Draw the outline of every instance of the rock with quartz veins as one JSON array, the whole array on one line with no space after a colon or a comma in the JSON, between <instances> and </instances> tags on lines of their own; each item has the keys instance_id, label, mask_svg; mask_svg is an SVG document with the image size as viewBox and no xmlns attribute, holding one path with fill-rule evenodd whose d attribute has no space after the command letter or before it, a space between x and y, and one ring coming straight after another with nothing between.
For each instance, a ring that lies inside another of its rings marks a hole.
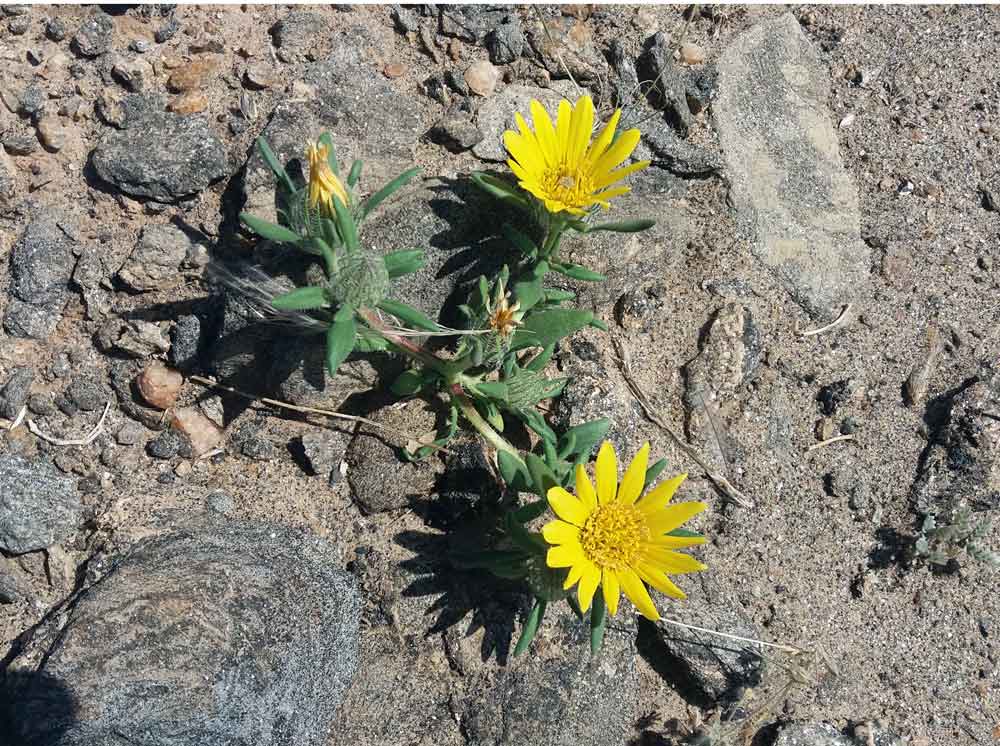
<instances>
[{"instance_id":1,"label":"rock with quartz veins","mask_svg":"<svg viewBox=\"0 0 1000 746\"><path fill-rule=\"evenodd\" d=\"M712 106L731 181L731 195L742 231L750 237L754 256L776 274L795 300L816 318L834 318L845 304L864 294L869 272L869 251L860 238L857 192L842 163L837 134L826 104L830 92L827 68L790 13L748 29L724 52L719 62L718 97Z\"/></svg>"}]
</instances>

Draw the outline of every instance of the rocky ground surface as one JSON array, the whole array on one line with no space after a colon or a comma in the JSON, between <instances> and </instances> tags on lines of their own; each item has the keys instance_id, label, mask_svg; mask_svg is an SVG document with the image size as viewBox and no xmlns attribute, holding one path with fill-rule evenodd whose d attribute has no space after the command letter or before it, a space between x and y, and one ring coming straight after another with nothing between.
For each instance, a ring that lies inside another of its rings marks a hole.
<instances>
[{"instance_id":1,"label":"rocky ground surface","mask_svg":"<svg viewBox=\"0 0 1000 746\"><path fill-rule=\"evenodd\" d=\"M965 554L936 569L916 552L925 518L964 503L977 526L1000 508L1000 166L1000 13L973 7L595 7L3 7L0 22L0 252L0 419L0 739L12 744L434 744L438 746L738 744L793 746L988 744L1000 737L1000 611L996 569ZM439 405L369 393L400 369L396 360L358 356L330 381L314 340L262 326L238 299L211 282L207 268L223 262L295 272L238 229L239 209L274 215L273 186L252 143L263 133L284 160L301 158L305 141L329 128L344 158L365 158L364 192L415 162L426 175L365 225L364 240L377 249L426 248L429 267L399 286L399 296L434 311L510 255L494 232L504 215L468 184L471 170L504 168L501 133L532 97L552 105L586 87L605 117L618 105L644 136L636 157L654 161L615 206L615 217L655 217L649 233L570 242L568 255L608 275L608 283L576 289L611 331L585 330L559 349L552 367L574 379L549 413L557 426L611 416L613 441L630 454L647 438L674 470L692 473L685 494L713 506L697 526L712 538L700 554L711 570L683 580L691 599L662 605L678 621L803 650L798 654L618 615L599 658L586 652L587 631L568 611L549 614L528 656L511 656L529 602L524 588L451 568L448 552L475 543L497 494L489 454L470 436L431 461L405 465L395 454L406 438L434 431ZM675 428L746 496L750 507L729 503L655 420ZM259 396L366 415L399 435L274 408ZM214 376L257 400L204 387L191 376ZM625 377L647 396L644 410ZM982 546L1000 546L992 528Z\"/></svg>"}]
</instances>

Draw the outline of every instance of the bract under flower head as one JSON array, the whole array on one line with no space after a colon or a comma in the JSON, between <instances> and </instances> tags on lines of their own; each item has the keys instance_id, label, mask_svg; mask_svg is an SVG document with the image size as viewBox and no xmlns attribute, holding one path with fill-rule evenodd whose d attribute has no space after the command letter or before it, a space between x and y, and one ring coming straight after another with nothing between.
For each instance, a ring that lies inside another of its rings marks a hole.
<instances>
[{"instance_id":1,"label":"bract under flower head","mask_svg":"<svg viewBox=\"0 0 1000 746\"><path fill-rule=\"evenodd\" d=\"M628 192L630 188L616 184L628 175L648 166L649 160L618 168L631 154L641 137L638 129L627 130L615 138L615 133L622 111L616 110L598 136L591 142L594 119L593 102L589 96L582 96L572 108L567 100L560 101L556 125L538 100L531 100L530 107L534 129L529 128L521 113L514 114L519 132L507 130L504 134L504 142L511 158L506 161L519 180L520 186L540 200L550 213L568 212L579 217L597 205L608 208L610 199Z\"/></svg>"},{"instance_id":2,"label":"bract under flower head","mask_svg":"<svg viewBox=\"0 0 1000 746\"><path fill-rule=\"evenodd\" d=\"M559 518L543 526L543 538L554 547L548 549L547 562L550 567L570 568L564 587L579 583L577 593L581 610L588 611L597 588L601 586L608 611L616 614L621 590L647 619L658 620L659 615L645 585L682 600L686 596L667 576L705 570L705 565L676 549L704 543L704 537L668 535L708 506L701 502L668 504L686 475L670 478L642 496L647 467L649 443L642 447L618 484L616 455L612 445L606 441L600 449L596 463L596 491L582 466L576 467L576 496L561 487L553 487L547 492L548 503Z\"/></svg>"}]
</instances>

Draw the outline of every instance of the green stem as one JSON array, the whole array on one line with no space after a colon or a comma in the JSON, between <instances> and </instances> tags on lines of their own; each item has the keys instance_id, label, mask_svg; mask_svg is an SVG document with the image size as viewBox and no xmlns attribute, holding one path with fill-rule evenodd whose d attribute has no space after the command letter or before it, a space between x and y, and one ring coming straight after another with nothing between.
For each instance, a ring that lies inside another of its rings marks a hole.
<instances>
[{"instance_id":1,"label":"green stem","mask_svg":"<svg viewBox=\"0 0 1000 746\"><path fill-rule=\"evenodd\" d=\"M460 386L453 384L451 394L452 400L458 407L468 422L494 447L498 450L506 452L515 458L521 464L527 467L522 458L519 451L504 438L481 416L468 396L462 391Z\"/></svg>"},{"instance_id":2,"label":"green stem","mask_svg":"<svg viewBox=\"0 0 1000 746\"><path fill-rule=\"evenodd\" d=\"M394 346L402 353L436 371L443 376L446 376L450 362L443 359L417 345L407 337L396 334L386 327L378 316L372 309L364 307L357 310L359 317L374 331Z\"/></svg>"}]
</instances>

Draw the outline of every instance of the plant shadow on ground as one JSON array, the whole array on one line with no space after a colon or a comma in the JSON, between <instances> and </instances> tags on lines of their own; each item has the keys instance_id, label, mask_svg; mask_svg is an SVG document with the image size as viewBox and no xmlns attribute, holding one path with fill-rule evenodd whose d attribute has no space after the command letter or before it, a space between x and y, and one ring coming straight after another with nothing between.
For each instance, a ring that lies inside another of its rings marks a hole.
<instances>
[{"instance_id":1,"label":"plant shadow on ground","mask_svg":"<svg viewBox=\"0 0 1000 746\"><path fill-rule=\"evenodd\" d=\"M452 560L459 554L491 548L496 545L500 523L505 511L503 498L497 486L495 478L483 469L461 464L445 473L435 493L428 497L412 497L411 507L433 531L406 530L393 537L396 543L414 553L413 557L401 563L401 569L415 577L401 594L411 598L438 596L427 608L427 615L435 615L426 635L442 633L457 625L466 624L463 635L470 636L483 629L480 657L484 662L494 655L501 666L509 660L516 619L528 611L528 592L523 583L497 578L485 569L465 569Z\"/></svg>"},{"instance_id":2,"label":"plant shadow on ground","mask_svg":"<svg viewBox=\"0 0 1000 746\"><path fill-rule=\"evenodd\" d=\"M15 672L7 671L0 678L0 735L0 743L23 746L47 746L60 742L62 736L76 721L79 707L72 694L61 680L43 672ZM12 738L9 742L4 738Z\"/></svg>"}]
</instances>

